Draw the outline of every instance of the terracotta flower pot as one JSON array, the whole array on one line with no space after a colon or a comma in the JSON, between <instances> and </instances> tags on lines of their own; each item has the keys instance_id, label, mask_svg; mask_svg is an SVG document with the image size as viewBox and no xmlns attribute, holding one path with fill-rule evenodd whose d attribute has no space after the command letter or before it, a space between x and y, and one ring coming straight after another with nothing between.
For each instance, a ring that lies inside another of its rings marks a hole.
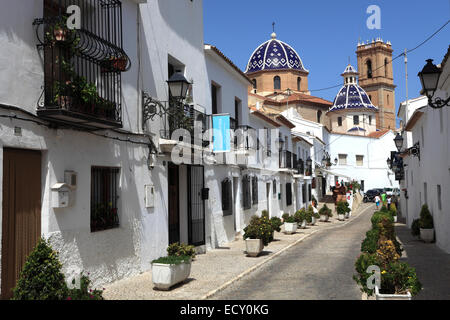
<instances>
[{"instance_id":1,"label":"terracotta flower pot","mask_svg":"<svg viewBox=\"0 0 450 320\"><path fill-rule=\"evenodd\" d=\"M66 39L66 30L65 30L62 28L55 28L53 32L54 37L56 41L65 41Z\"/></svg>"}]
</instances>

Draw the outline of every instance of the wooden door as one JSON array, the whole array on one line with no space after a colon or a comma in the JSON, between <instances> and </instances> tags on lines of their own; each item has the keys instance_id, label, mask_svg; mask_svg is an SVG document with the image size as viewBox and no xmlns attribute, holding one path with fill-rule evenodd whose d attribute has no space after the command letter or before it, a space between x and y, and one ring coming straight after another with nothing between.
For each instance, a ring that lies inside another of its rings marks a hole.
<instances>
[{"instance_id":1,"label":"wooden door","mask_svg":"<svg viewBox=\"0 0 450 320\"><path fill-rule=\"evenodd\" d=\"M37 151L4 148L3 153L3 193L2 216L2 254L1 259L2 263L1 280L1 299L8 299L12 297L12 292L27 257L36 245L41 235L41 153Z\"/></svg>"},{"instance_id":2,"label":"wooden door","mask_svg":"<svg viewBox=\"0 0 450 320\"><path fill-rule=\"evenodd\" d=\"M169 163L169 168L168 181L169 179L168 188L168 197L169 205L168 203L169 213L169 218L168 222L169 226L169 244L175 243L180 241L180 235L179 212L179 167L173 163Z\"/></svg>"}]
</instances>

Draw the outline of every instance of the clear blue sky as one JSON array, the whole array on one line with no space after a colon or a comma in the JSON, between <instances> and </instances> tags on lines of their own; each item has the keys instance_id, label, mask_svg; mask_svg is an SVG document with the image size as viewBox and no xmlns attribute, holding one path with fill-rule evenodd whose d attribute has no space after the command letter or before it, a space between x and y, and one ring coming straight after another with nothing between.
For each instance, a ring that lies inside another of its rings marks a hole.
<instances>
[{"instance_id":1,"label":"clear blue sky","mask_svg":"<svg viewBox=\"0 0 450 320\"><path fill-rule=\"evenodd\" d=\"M342 83L341 74L347 65L349 56L351 64L357 67L355 50L359 39L366 41L378 37L391 42L394 50L393 57L403 52L405 48L412 49L432 34L450 19L450 0L369 0L314 1L310 0L229 0L225 1L213 0L204 0L204 33L205 42L216 46L244 71L250 56L256 47L270 38L272 30L272 22L276 23L275 29L278 39L290 44L299 54L305 66L309 71L309 89L314 90L328 87ZM409 91L409 98L418 97L421 86L417 74L425 64L425 59L430 58L437 64L441 62L450 44L450 23L443 30L421 47L408 55ZM406 97L404 60L402 56L393 62L394 82L397 86L396 91L396 108ZM381 29L368 30L366 22L370 15L365 12L371 4L380 6L381 12ZM312 94L332 101L340 88L335 88L329 90L312 92Z\"/></svg>"}]
</instances>

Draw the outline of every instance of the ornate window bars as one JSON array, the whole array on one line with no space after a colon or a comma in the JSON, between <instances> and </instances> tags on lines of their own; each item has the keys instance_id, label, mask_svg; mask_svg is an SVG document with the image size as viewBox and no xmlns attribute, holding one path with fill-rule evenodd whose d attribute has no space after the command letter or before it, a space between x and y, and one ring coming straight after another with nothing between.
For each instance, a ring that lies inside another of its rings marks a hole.
<instances>
[{"instance_id":1,"label":"ornate window bars","mask_svg":"<svg viewBox=\"0 0 450 320\"><path fill-rule=\"evenodd\" d=\"M131 61L123 49L122 22L122 9L121 2L116 0L44 0L44 17L33 21L39 43L38 47L44 51L44 88L43 97L38 106L38 115L55 118L62 121L77 122L81 125L91 125L105 127L121 127L122 123L121 96L121 73L129 70L131 66ZM67 8L73 4L80 8L81 29L70 29L67 22L71 17L72 13L67 13Z\"/></svg>"}]
</instances>

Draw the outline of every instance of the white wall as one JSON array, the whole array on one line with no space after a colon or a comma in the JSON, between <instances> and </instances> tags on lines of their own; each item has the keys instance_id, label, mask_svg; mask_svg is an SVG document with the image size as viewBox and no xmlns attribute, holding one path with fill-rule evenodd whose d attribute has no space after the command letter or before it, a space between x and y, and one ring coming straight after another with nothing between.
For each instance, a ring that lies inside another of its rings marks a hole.
<instances>
[{"instance_id":1,"label":"white wall","mask_svg":"<svg viewBox=\"0 0 450 320\"><path fill-rule=\"evenodd\" d=\"M398 187L398 183L395 179L395 177L390 171L387 166L386 160L390 157L390 152L396 150L395 144L393 140L395 136L392 130L380 138L376 139L366 137L349 135L331 134L329 147L332 163L335 158L339 158L338 154L347 154L347 165L341 165L331 166L330 171L347 176L359 181L364 179L364 185L365 191L375 188L394 187ZM356 155L363 155L363 166L356 166Z\"/></svg>"},{"instance_id":2,"label":"white wall","mask_svg":"<svg viewBox=\"0 0 450 320\"><path fill-rule=\"evenodd\" d=\"M409 147L418 141L420 145L420 158L410 155L405 158L404 163L408 165L405 169L405 178L402 182L402 187L407 190L408 198L407 200L403 191L401 194L401 207L407 219L407 223L410 227L413 220L419 218L421 207L426 202L434 218L436 244L450 254L450 235L448 226L450 225L450 197L448 197L450 189L450 113L449 108L435 109L428 106L419 111L425 112L411 129L411 141ZM433 98L439 97L446 100L450 95L450 85L449 81L450 65L447 61L440 78L438 89ZM426 100L422 99L418 103L409 105L408 114L410 118L415 110L423 105ZM437 186L441 186L441 208L439 208ZM425 182L427 198L425 200Z\"/></svg>"}]
</instances>

